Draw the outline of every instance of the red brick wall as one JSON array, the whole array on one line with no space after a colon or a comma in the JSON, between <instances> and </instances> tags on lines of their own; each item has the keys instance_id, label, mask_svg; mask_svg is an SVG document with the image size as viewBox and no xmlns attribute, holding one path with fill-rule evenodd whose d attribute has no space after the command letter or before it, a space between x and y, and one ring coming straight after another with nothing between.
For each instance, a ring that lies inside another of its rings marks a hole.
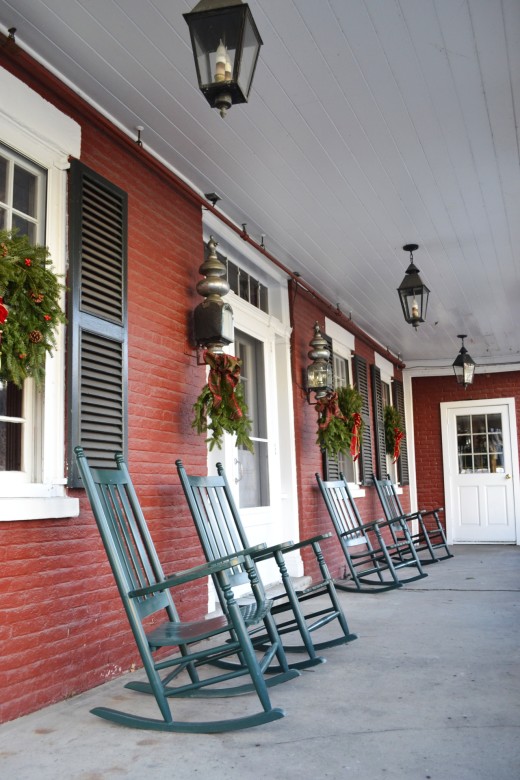
<instances>
[{"instance_id":1,"label":"red brick wall","mask_svg":"<svg viewBox=\"0 0 520 780\"><path fill-rule=\"evenodd\" d=\"M317 416L315 407L308 405L303 391L305 370L309 362L308 353L315 320L325 330L325 317L335 321L344 328L349 329L348 321L299 287L297 291L292 290L290 296L292 304L292 366L295 385L294 404L300 533L302 539L318 533L334 531L315 479L316 471L323 477L322 455L316 442ZM383 514L374 487L364 487L365 496L356 500L362 517L365 522L381 518ZM333 576L344 576L345 560L338 541L334 538L322 544L326 559ZM361 338L355 337L355 352L366 359L369 364L374 363L374 349ZM313 560L307 556L304 560L308 574L316 573ZM401 500L405 509L409 508L408 490L406 487ZM373 452L373 467L375 471L375 452ZM400 372L396 370L396 378L401 378Z\"/></svg>"},{"instance_id":2,"label":"red brick wall","mask_svg":"<svg viewBox=\"0 0 520 780\"><path fill-rule=\"evenodd\" d=\"M82 162L125 190L129 196L128 287L129 319L129 462L135 485L167 572L204 561L176 474L175 459L181 456L188 469L203 474L206 468L206 443L191 429L191 407L205 380L204 366L198 366L194 352L187 345L189 334L188 314L200 300L195 290L203 255L201 211L196 201L145 165L138 145L120 143L116 135L104 130L105 123L94 124L77 99L69 101L68 92L55 85L54 101L82 125ZM0 642L3 650L0 671L0 721L9 720L91 687L140 663L83 490L77 492L81 500L80 516L72 519L0 523ZM175 599L181 614L192 618L206 608L206 582L195 588L191 587ZM23 78L50 100L52 92L28 76Z\"/></svg>"},{"instance_id":3,"label":"red brick wall","mask_svg":"<svg viewBox=\"0 0 520 780\"><path fill-rule=\"evenodd\" d=\"M516 401L517 425L520 431L520 372L514 371L487 374L478 369L473 384L465 390L457 385L454 375L435 377L412 378L412 387L414 418L414 436L416 463L418 505L425 508L445 505L443 474L440 406L442 402L461 401L471 401L483 399L514 397Z\"/></svg>"}]
</instances>

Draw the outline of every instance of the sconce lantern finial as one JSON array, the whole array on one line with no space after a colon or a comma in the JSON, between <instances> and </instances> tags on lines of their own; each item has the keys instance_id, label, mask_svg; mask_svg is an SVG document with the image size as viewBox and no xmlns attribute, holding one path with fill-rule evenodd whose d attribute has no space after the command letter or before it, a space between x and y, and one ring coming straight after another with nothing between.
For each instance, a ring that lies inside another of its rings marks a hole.
<instances>
[{"instance_id":1,"label":"sconce lantern finial","mask_svg":"<svg viewBox=\"0 0 520 780\"><path fill-rule=\"evenodd\" d=\"M231 306L221 298L229 292L230 287L226 277L226 267L219 258L216 251L217 243L211 235L207 245L207 257L198 270L206 277L198 282L196 286L197 292L206 299L194 309L194 327L197 346L203 346L213 353L222 353L224 345L231 343L234 339L233 312Z\"/></svg>"}]
</instances>

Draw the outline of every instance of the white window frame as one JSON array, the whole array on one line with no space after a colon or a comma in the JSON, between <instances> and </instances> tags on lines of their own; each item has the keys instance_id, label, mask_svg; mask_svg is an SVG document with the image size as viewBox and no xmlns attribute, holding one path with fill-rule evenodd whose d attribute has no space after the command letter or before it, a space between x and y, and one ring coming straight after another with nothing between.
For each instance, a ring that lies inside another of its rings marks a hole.
<instances>
[{"instance_id":1,"label":"white window frame","mask_svg":"<svg viewBox=\"0 0 520 780\"><path fill-rule=\"evenodd\" d=\"M381 382L387 384L390 388L390 403L393 404L393 393L394 371L394 367L393 363L377 353L375 353L375 365L379 368L380 372ZM387 473L396 487L396 491L402 494L402 488L398 480L398 472L397 463L392 463L392 456L386 453Z\"/></svg>"},{"instance_id":2,"label":"white window frame","mask_svg":"<svg viewBox=\"0 0 520 780\"><path fill-rule=\"evenodd\" d=\"M65 487L65 328L61 325L57 333L57 349L46 360L46 372L42 404L36 397L32 381L27 381L24 390L24 415L27 419L24 446L24 472L7 472L0 474L0 521L12 521L70 517L79 515L79 500L66 496ZM47 171L46 241L54 270L63 276L66 270L67 208L67 174L69 156L80 158L81 134L80 126L27 86L0 67L0 91L2 98L0 109L0 141ZM29 474L37 474L38 482L30 481ZM60 304L65 307L65 294Z\"/></svg>"},{"instance_id":3,"label":"white window frame","mask_svg":"<svg viewBox=\"0 0 520 780\"><path fill-rule=\"evenodd\" d=\"M353 377L352 356L355 350L355 339L354 335L333 321L325 317L325 332L332 340L333 354L347 361L349 381L351 386L354 386ZM357 462L353 464L356 478L355 482L349 482L349 488L354 498L365 496L365 490L360 485L359 466Z\"/></svg>"}]
</instances>

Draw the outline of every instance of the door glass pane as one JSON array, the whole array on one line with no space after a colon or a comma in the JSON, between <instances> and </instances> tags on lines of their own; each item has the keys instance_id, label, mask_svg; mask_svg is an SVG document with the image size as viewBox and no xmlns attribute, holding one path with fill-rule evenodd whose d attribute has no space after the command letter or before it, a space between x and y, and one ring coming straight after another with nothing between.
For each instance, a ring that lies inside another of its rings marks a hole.
<instances>
[{"instance_id":1,"label":"door glass pane","mask_svg":"<svg viewBox=\"0 0 520 780\"><path fill-rule=\"evenodd\" d=\"M457 415L457 443L460 474L479 473L504 473L504 462L501 414Z\"/></svg>"},{"instance_id":2,"label":"door glass pane","mask_svg":"<svg viewBox=\"0 0 520 780\"><path fill-rule=\"evenodd\" d=\"M269 490L266 398L264 359L264 346L262 342L248 335L235 332L235 354L242 360L241 377L245 399L252 424L250 436L254 446L254 455L243 447L239 447L237 456L239 495L239 505L243 508L262 506L268 506L270 502Z\"/></svg>"}]
</instances>

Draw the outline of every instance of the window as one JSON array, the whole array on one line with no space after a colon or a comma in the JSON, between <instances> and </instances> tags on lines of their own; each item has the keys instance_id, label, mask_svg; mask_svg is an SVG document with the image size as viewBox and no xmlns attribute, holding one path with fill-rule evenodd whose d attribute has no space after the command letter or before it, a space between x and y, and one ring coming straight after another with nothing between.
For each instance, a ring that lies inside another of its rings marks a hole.
<instances>
[{"instance_id":1,"label":"window","mask_svg":"<svg viewBox=\"0 0 520 780\"><path fill-rule=\"evenodd\" d=\"M53 269L59 274L66 274L67 173L69 156L79 157L81 149L81 135L79 125L5 70L0 69L0 90L3 98L0 109L0 224L5 228L16 227L25 232L33 242L44 242L49 248ZM0 521L11 521L69 517L79 514L79 501L65 495L65 462L64 453L65 429L64 342L65 328L61 327L57 334L57 349L47 356L45 382L42 392L36 394L33 381L27 380L22 391L3 387L0 396Z\"/></svg>"},{"instance_id":2,"label":"window","mask_svg":"<svg viewBox=\"0 0 520 780\"><path fill-rule=\"evenodd\" d=\"M457 415L456 420L457 435L458 465L459 474L488 473L504 473L504 458L502 424L502 414L491 414Z\"/></svg>"},{"instance_id":3,"label":"window","mask_svg":"<svg viewBox=\"0 0 520 780\"><path fill-rule=\"evenodd\" d=\"M239 502L240 508L265 506L269 506L269 476L265 378L264 361L264 344L253 337L237 331L235 335L235 346L236 356L242 359L241 380L244 390L244 396L252 426L250 436L256 453L252 454L244 447L240 447L238 453L238 474Z\"/></svg>"},{"instance_id":4,"label":"window","mask_svg":"<svg viewBox=\"0 0 520 780\"><path fill-rule=\"evenodd\" d=\"M47 177L45 170L19 155L5 146L0 145L0 228L7 230L16 229L21 234L27 235L31 243L45 244L45 198ZM33 481L36 477L34 460L30 458L29 443L24 435L27 431L25 414L32 416L24 400L24 392L10 383L0 383L0 472L21 472L26 467L28 471L27 477ZM36 402L41 404L41 397Z\"/></svg>"},{"instance_id":5,"label":"window","mask_svg":"<svg viewBox=\"0 0 520 780\"><path fill-rule=\"evenodd\" d=\"M403 426L405 430L404 396L402 383L393 379L393 365L386 359L376 354L376 364L371 366L372 392L374 427L376 447L376 474L379 479L389 478L403 485L409 483L407 455L406 435L401 441L400 456L397 463L393 463L393 456L386 451L386 443L384 419L384 407L390 405L394 405L400 414Z\"/></svg>"}]
</instances>

